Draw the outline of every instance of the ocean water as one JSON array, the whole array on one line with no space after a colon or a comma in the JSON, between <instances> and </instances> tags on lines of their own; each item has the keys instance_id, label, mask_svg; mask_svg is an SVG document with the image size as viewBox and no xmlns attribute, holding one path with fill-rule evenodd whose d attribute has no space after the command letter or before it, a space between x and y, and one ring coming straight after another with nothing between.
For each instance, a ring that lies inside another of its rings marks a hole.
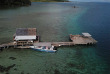
<instances>
[{"instance_id":1,"label":"ocean water","mask_svg":"<svg viewBox=\"0 0 110 74\"><path fill-rule=\"evenodd\" d=\"M15 33L16 28L37 28L37 33L40 37L40 41L56 41L54 42L61 41L69 41L69 34L80 34L83 32L88 32L99 42L95 45L91 46L73 46L59 47L57 52L55 53L38 52L31 49L12 49L14 48L5 49L2 51L0 51L0 74L7 74L5 73L14 74L110 74L110 42L110 28L110 3L91 3L77 2L51 3L45 2L47 3L37 2L33 2L31 6L26 7L22 7L5 9L0 9L0 44L5 43L12 41L13 34ZM76 8L72 8L75 4ZM5 69L9 68L8 69L8 70Z\"/></svg>"}]
</instances>

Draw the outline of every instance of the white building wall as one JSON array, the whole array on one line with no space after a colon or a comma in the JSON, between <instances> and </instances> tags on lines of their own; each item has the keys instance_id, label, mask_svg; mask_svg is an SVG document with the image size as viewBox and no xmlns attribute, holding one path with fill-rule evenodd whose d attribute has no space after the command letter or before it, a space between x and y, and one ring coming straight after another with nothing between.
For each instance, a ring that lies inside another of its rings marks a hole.
<instances>
[{"instance_id":1,"label":"white building wall","mask_svg":"<svg viewBox=\"0 0 110 74\"><path fill-rule=\"evenodd\" d=\"M15 36L15 40L35 40L36 38L36 36Z\"/></svg>"}]
</instances>

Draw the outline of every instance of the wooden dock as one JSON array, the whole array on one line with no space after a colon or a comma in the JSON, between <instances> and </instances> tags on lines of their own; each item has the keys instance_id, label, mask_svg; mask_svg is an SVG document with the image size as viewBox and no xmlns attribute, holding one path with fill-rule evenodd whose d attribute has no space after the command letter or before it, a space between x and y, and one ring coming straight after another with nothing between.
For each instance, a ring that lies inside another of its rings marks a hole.
<instances>
[{"instance_id":1,"label":"wooden dock","mask_svg":"<svg viewBox=\"0 0 110 74\"><path fill-rule=\"evenodd\" d=\"M60 46L71 46L75 44L72 42L51 42L52 45L57 47Z\"/></svg>"},{"instance_id":2,"label":"wooden dock","mask_svg":"<svg viewBox=\"0 0 110 74\"><path fill-rule=\"evenodd\" d=\"M71 34L70 36L71 42L43 42L35 41L30 45L29 42L22 43L21 45L17 44L17 42L11 42L6 44L2 44L0 45L0 49L2 49L5 48L3 49L11 47L18 48L24 48L22 49L26 48L30 48L30 46L48 46L51 45L56 47L63 46L68 46L81 45L95 44L98 42L94 39L93 39L89 33L83 33L86 35L73 35ZM27 45L27 43L28 43L28 44Z\"/></svg>"},{"instance_id":3,"label":"wooden dock","mask_svg":"<svg viewBox=\"0 0 110 74\"><path fill-rule=\"evenodd\" d=\"M0 49L2 49L5 48L3 49L11 47L16 47L18 45L13 42L8 42L10 43L2 44L0 45Z\"/></svg>"},{"instance_id":4,"label":"wooden dock","mask_svg":"<svg viewBox=\"0 0 110 74\"><path fill-rule=\"evenodd\" d=\"M35 46L43 46L43 45L47 46L51 45L56 47L63 46L70 46L75 44L72 42L39 42L39 44L37 43L32 44Z\"/></svg>"},{"instance_id":5,"label":"wooden dock","mask_svg":"<svg viewBox=\"0 0 110 74\"><path fill-rule=\"evenodd\" d=\"M70 35L70 38L75 45L79 45L80 44L84 45L91 44L96 44L98 42L90 36L77 35Z\"/></svg>"},{"instance_id":6,"label":"wooden dock","mask_svg":"<svg viewBox=\"0 0 110 74\"><path fill-rule=\"evenodd\" d=\"M31 47L29 46L18 46L15 48L20 49L29 49Z\"/></svg>"},{"instance_id":7,"label":"wooden dock","mask_svg":"<svg viewBox=\"0 0 110 74\"><path fill-rule=\"evenodd\" d=\"M36 42L32 45L35 46L50 46L48 45L52 46L51 45L56 47L65 46L73 46L75 44L72 42ZM15 48L22 49L27 49L31 47L29 46L18 46Z\"/></svg>"}]
</instances>

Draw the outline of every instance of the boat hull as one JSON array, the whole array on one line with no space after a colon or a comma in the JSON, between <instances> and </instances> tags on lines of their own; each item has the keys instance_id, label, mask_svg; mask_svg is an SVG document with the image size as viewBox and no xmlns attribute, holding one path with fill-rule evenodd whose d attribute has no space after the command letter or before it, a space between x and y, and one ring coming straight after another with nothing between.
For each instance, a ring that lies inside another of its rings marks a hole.
<instances>
[{"instance_id":1,"label":"boat hull","mask_svg":"<svg viewBox=\"0 0 110 74\"><path fill-rule=\"evenodd\" d=\"M35 48L31 46L30 48L32 48L34 50L44 52L48 52L53 53L57 51L55 50L49 50L43 49Z\"/></svg>"},{"instance_id":2,"label":"boat hull","mask_svg":"<svg viewBox=\"0 0 110 74\"><path fill-rule=\"evenodd\" d=\"M57 51L55 50L45 50L41 49L31 48L34 50L44 52L48 52L53 53Z\"/></svg>"}]
</instances>

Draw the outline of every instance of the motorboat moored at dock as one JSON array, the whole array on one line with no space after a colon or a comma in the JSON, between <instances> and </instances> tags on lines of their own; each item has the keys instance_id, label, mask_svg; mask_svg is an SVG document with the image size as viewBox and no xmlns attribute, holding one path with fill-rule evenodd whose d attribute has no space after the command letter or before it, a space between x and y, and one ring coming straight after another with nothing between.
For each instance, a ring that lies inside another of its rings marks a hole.
<instances>
[{"instance_id":1,"label":"motorboat moored at dock","mask_svg":"<svg viewBox=\"0 0 110 74\"><path fill-rule=\"evenodd\" d=\"M37 51L48 52L56 52L56 51L54 47L55 46L48 47L50 46L31 46L29 47Z\"/></svg>"}]
</instances>

